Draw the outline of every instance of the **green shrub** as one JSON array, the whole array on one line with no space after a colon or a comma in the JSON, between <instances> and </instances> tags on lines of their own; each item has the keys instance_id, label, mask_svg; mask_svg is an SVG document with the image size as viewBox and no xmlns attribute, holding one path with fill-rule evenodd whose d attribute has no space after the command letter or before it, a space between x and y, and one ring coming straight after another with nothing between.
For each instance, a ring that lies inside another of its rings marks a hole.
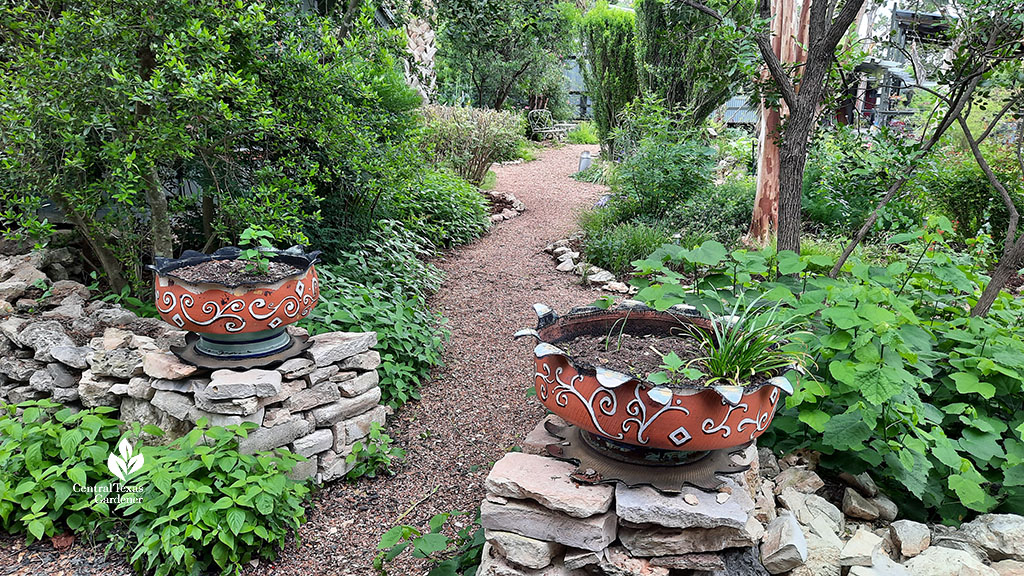
<instances>
[{"instance_id":1,"label":"green shrub","mask_svg":"<svg viewBox=\"0 0 1024 576\"><path fill-rule=\"evenodd\" d=\"M698 191L711 185L714 150L695 140L685 140L678 142L668 142L652 139L642 140L635 152L624 160L614 172L612 184L617 195L636 202L640 213L646 216L660 217L673 207L685 201Z\"/></svg>"},{"instance_id":2,"label":"green shrub","mask_svg":"<svg viewBox=\"0 0 1024 576\"><path fill-rule=\"evenodd\" d=\"M691 239L698 239L698 243L704 240L714 239L727 246L736 244L747 231L750 223L751 211L756 191L756 182L752 180L730 180L718 186L709 186L697 191L684 202L671 210L665 219L672 229L677 229Z\"/></svg>"},{"instance_id":3,"label":"green shrub","mask_svg":"<svg viewBox=\"0 0 1024 576\"><path fill-rule=\"evenodd\" d=\"M997 249L1001 247L1001 241L1004 237L1009 215L999 195L970 154L948 149L944 149L931 156L924 167L916 176L911 185L917 190L928 209L942 215L954 222L957 234L963 239L975 237L981 232L989 232L998 240ZM1024 206L1020 176L1015 173L1015 162L1011 159L1002 159L996 154L988 154L995 172L1007 188L1019 209Z\"/></svg>"},{"instance_id":4,"label":"green shrub","mask_svg":"<svg viewBox=\"0 0 1024 576\"><path fill-rule=\"evenodd\" d=\"M423 297L399 292L388 292L380 288L354 283L329 266L318 269L321 281L321 301L302 324L312 333L335 331L376 331L378 336L378 347L383 362L378 369L383 400L393 407L397 407L411 399L419 399L418 389L422 381L429 377L431 368L441 364L442 341L449 336L441 317L432 313Z\"/></svg>"},{"instance_id":5,"label":"green shrub","mask_svg":"<svg viewBox=\"0 0 1024 576\"><path fill-rule=\"evenodd\" d=\"M908 155L908 151L886 132L873 136L864 136L844 126L821 135L813 146L804 176L802 212L812 226L825 233L849 233L859 227L898 176ZM893 201L886 206L875 224L875 231L889 234L908 230L920 224L922 215L918 202Z\"/></svg>"},{"instance_id":6,"label":"green shrub","mask_svg":"<svg viewBox=\"0 0 1024 576\"><path fill-rule=\"evenodd\" d=\"M442 271L425 260L436 252L426 239L406 229L398 221L382 220L371 234L369 239L354 242L347 251L338 255L338 264L332 267L332 272L343 276L354 283L374 287L388 293L410 294L422 299L436 292L442 280Z\"/></svg>"},{"instance_id":7,"label":"green shrub","mask_svg":"<svg viewBox=\"0 0 1024 576\"><path fill-rule=\"evenodd\" d=\"M635 16L633 11L620 8L611 8L606 1L601 0L584 15L580 25L584 51L583 60L583 73L588 92L593 102L594 118L597 134L594 142L575 142L570 132L570 142L588 144L601 142L605 157L614 158L614 148L611 136L619 121L621 113L627 104L635 98L639 91L634 45Z\"/></svg>"},{"instance_id":8,"label":"green shrub","mask_svg":"<svg viewBox=\"0 0 1024 576\"><path fill-rule=\"evenodd\" d=\"M526 123L521 114L465 107L431 105L423 109L426 126L426 144L432 153L436 164L449 167L462 177L474 184L480 184L493 162L513 159L518 151L520 142L525 138Z\"/></svg>"},{"instance_id":9,"label":"green shrub","mask_svg":"<svg viewBox=\"0 0 1024 576\"><path fill-rule=\"evenodd\" d=\"M786 374L797 386L761 442L782 452L806 447L822 452L821 466L854 474L869 469L908 517L958 523L973 513L996 510L1019 514L1024 511L1024 417L1019 408L1024 400L1024 335L1019 331L1020 305L1007 295L1000 296L987 317L970 317L969 309L987 279L973 259L953 251L944 239L953 230L950 221L938 218L930 228L895 236L891 242L903 242L904 257L882 267L852 258L838 280L808 270L812 265L826 267L832 262L823 256L738 250L730 254L720 245L708 244L694 251L667 245L639 264L638 298L662 310L679 303L721 308L731 305L741 293L748 299L759 295L782 304L781 310L804 323L813 333L799 339L816 361L809 378ZM679 267L702 272L697 290L680 284Z\"/></svg>"},{"instance_id":10,"label":"green shrub","mask_svg":"<svg viewBox=\"0 0 1024 576\"><path fill-rule=\"evenodd\" d=\"M572 130L568 132L567 137L568 141L573 144L599 144L599 138L593 123L585 121L576 125Z\"/></svg>"},{"instance_id":11,"label":"green shrub","mask_svg":"<svg viewBox=\"0 0 1024 576\"><path fill-rule=\"evenodd\" d=\"M346 462L354 465L346 475L346 479L353 480L363 477L373 478L382 473L391 474L394 461L399 460L405 456L405 451L392 445L393 441L391 437L383 432L380 424L374 421L367 437L354 443L351 452L346 458Z\"/></svg>"},{"instance_id":12,"label":"green shrub","mask_svg":"<svg viewBox=\"0 0 1024 576\"><path fill-rule=\"evenodd\" d=\"M83 530L101 537L110 529L110 506L91 493L74 490L75 485L107 489L115 479L106 469L106 461L121 435L120 422L107 416L116 409L106 407L74 412L52 401L25 402L17 406L6 404L0 406L0 527L11 533L27 532L28 543L63 532L66 527L73 531ZM19 417L16 409L24 410Z\"/></svg>"},{"instance_id":13,"label":"green shrub","mask_svg":"<svg viewBox=\"0 0 1024 576\"><path fill-rule=\"evenodd\" d=\"M207 573L217 569L222 574L241 574L242 565L255 558L274 559L277 549L285 544L288 536L305 522L304 501L309 491L304 482L293 481L285 475L297 462L305 459L284 449L254 455L240 454L237 449L238 438L244 438L256 425L206 428L202 419L199 426L167 446L144 451L148 472L139 481L142 491L132 496L141 501L119 505L121 513L131 518L126 536L117 543L118 548L129 554L129 563L139 572L155 571L155 575Z\"/></svg>"},{"instance_id":14,"label":"green shrub","mask_svg":"<svg viewBox=\"0 0 1024 576\"><path fill-rule=\"evenodd\" d=\"M403 188L397 188L388 194L381 211L389 218L402 221L405 228L432 242L437 246L446 248L469 243L484 234L490 225L488 201L471 185L464 180L443 171L428 169Z\"/></svg>"},{"instance_id":15,"label":"green shrub","mask_svg":"<svg viewBox=\"0 0 1024 576\"><path fill-rule=\"evenodd\" d=\"M626 222L610 225L605 225L607 210L599 210L591 215L583 217L582 222L584 233L584 251L588 262L605 269L617 275L621 275L629 271L633 260L645 258L669 239L665 231L642 223Z\"/></svg>"}]
</instances>

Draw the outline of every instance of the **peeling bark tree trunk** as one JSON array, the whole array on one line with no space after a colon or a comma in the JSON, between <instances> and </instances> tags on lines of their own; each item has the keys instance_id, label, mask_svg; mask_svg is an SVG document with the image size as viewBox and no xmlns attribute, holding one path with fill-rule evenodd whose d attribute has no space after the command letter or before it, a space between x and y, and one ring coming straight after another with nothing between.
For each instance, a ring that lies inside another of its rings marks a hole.
<instances>
[{"instance_id":1,"label":"peeling bark tree trunk","mask_svg":"<svg viewBox=\"0 0 1024 576\"><path fill-rule=\"evenodd\" d=\"M782 176L781 151L779 144L782 116L790 111L783 101L778 108L767 108L762 101L759 141L760 152L757 170L757 188L750 227L746 239L749 244L767 245L779 227ZM804 62L806 57L805 47L807 40L811 1L805 0L800 10L799 20L794 31L793 16L795 12L794 0L776 0L772 25L772 49L779 61L793 64ZM766 68L762 77L767 80L771 75Z\"/></svg>"}]
</instances>

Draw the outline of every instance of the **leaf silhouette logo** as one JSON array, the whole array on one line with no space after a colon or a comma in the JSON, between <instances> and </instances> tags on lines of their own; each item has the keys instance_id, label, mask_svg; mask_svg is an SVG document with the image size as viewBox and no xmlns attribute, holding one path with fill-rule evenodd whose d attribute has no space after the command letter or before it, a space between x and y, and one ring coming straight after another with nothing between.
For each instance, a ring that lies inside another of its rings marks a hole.
<instances>
[{"instance_id":1,"label":"leaf silhouette logo","mask_svg":"<svg viewBox=\"0 0 1024 576\"><path fill-rule=\"evenodd\" d=\"M117 452L111 453L107 461L108 468L112 474L123 482L126 482L130 476L141 469L144 463L144 458L141 453L133 455L133 448L127 438L123 438L117 448Z\"/></svg>"}]
</instances>

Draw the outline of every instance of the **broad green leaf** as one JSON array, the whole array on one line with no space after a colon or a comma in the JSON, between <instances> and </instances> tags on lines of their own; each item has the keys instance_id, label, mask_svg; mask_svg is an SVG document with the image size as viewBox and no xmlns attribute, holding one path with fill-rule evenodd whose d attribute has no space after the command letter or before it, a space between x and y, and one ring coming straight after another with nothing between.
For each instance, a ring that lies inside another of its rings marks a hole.
<instances>
[{"instance_id":1,"label":"broad green leaf","mask_svg":"<svg viewBox=\"0 0 1024 576\"><path fill-rule=\"evenodd\" d=\"M975 374L967 372L957 372L949 376L955 381L957 391L965 394L972 393L977 393L986 399L990 399L994 396L996 391L995 386L985 382L981 382Z\"/></svg>"},{"instance_id":2,"label":"broad green leaf","mask_svg":"<svg viewBox=\"0 0 1024 576\"><path fill-rule=\"evenodd\" d=\"M238 535L245 523L245 518L246 516L244 511L236 507L232 507L227 511L226 520L228 526L234 535Z\"/></svg>"},{"instance_id":3,"label":"broad green leaf","mask_svg":"<svg viewBox=\"0 0 1024 576\"><path fill-rule=\"evenodd\" d=\"M822 438L824 443L836 449L858 451L864 449L867 442L871 437L873 433L871 428L867 426L862 417L857 411L834 416L826 423Z\"/></svg>"},{"instance_id":4,"label":"broad green leaf","mask_svg":"<svg viewBox=\"0 0 1024 576\"><path fill-rule=\"evenodd\" d=\"M412 543L417 553L427 556L446 549L449 542L448 538L442 534L438 533L427 533L417 538L413 539Z\"/></svg>"},{"instance_id":5,"label":"broad green leaf","mask_svg":"<svg viewBox=\"0 0 1024 576\"><path fill-rule=\"evenodd\" d=\"M826 412L816 409L812 410L801 410L799 416L799 420L803 422L818 432L823 432L827 423L831 417Z\"/></svg>"}]
</instances>

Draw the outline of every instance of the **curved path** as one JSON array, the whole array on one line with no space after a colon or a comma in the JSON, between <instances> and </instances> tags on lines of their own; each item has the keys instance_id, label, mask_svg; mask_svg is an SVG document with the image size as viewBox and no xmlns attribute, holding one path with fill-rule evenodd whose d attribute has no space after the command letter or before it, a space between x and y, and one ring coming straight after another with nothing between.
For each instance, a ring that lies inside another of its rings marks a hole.
<instances>
[{"instance_id":1,"label":"curved path","mask_svg":"<svg viewBox=\"0 0 1024 576\"><path fill-rule=\"evenodd\" d=\"M544 246L573 232L579 211L593 205L606 188L572 180L582 150L597 155L596 147L568 145L544 151L539 159L528 163L495 167L498 190L511 192L528 207L519 217L497 224L489 234L472 244L450 252L436 263L446 272L445 282L431 303L434 310L447 316L452 336L444 351L445 364L422 389L422 399L400 408L388 428L409 453L396 477L349 484L336 483L322 492L313 505L308 522L301 530L302 548L289 547L266 573L307 576L318 573L369 576L375 573L370 566L380 534L398 523L424 527L433 514L457 510L473 512L483 497L483 481L492 463L521 441L545 413L541 405L526 393L532 384L532 343L513 342L511 336L517 329L536 325L532 304L541 301L560 311L596 300L598 293L580 286L572 275L557 272ZM410 576L427 573L421 566L400 561L390 570L392 575Z\"/></svg>"},{"instance_id":2,"label":"curved path","mask_svg":"<svg viewBox=\"0 0 1024 576\"><path fill-rule=\"evenodd\" d=\"M575 227L577 214L597 200L605 188L571 180L583 149L596 155L596 147L570 145L546 150L534 162L496 167L498 190L511 192L528 207L519 217L497 224L489 234L472 244L446 254L437 263L446 273L445 283L432 301L432 308L448 318L451 337L444 350L445 364L421 390L422 400L405 405L389 420L388 431L408 453L394 477L362 480L354 485L338 481L321 490L310 508L309 521L300 530L301 546L287 545L277 560L246 571L253 574L306 576L327 575L375 576L372 563L381 534L398 523L424 527L433 514L458 510L473 513L483 497L483 481L492 463L521 441L545 413L540 404L526 393L532 384L532 342L513 342L511 336L517 329L536 325L532 304L541 301L560 311L595 300L598 294L579 285L575 276L555 271L551 257L542 251L548 243L566 237ZM75 547L68 553L58 553L44 541L26 549L21 538L0 535L0 575L131 575L118 554L103 558L103 545ZM407 553L390 568L392 576L426 575L424 564L409 559ZM459 517L455 522L468 523L472 518Z\"/></svg>"}]
</instances>

